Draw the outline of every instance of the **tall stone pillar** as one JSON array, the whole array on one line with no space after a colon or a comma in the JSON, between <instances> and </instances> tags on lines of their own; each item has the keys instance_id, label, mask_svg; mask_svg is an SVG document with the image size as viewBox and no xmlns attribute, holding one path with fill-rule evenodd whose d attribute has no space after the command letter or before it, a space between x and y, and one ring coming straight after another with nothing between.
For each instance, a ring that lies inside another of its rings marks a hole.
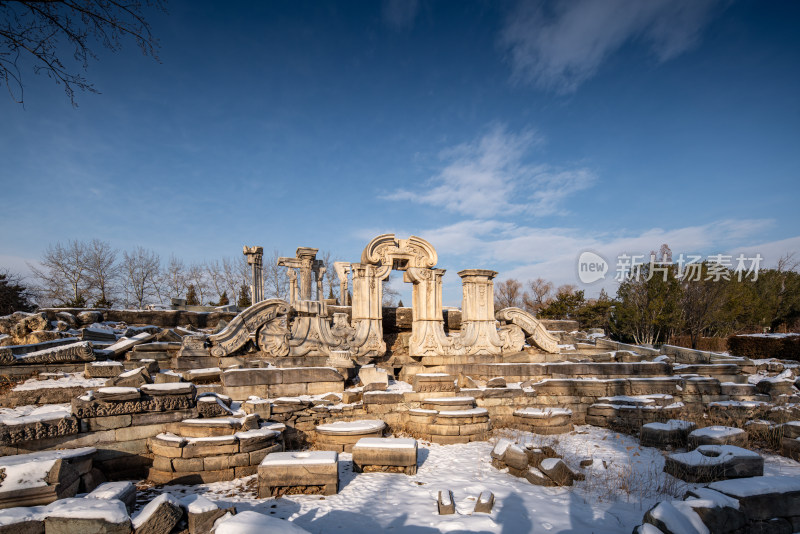
<instances>
[{"instance_id":1,"label":"tall stone pillar","mask_svg":"<svg viewBox=\"0 0 800 534\"><path fill-rule=\"evenodd\" d=\"M356 331L352 345L355 356L378 355L385 353L386 347L383 337L382 322L382 295L383 291L382 282L390 274L391 266L376 266L368 264L352 264L353 283L352 324Z\"/></svg>"},{"instance_id":2,"label":"tall stone pillar","mask_svg":"<svg viewBox=\"0 0 800 534\"><path fill-rule=\"evenodd\" d=\"M247 262L251 267L251 282L250 286L251 294L251 304L256 304L264 300L263 295L263 247L257 246L247 247L249 246L243 246L243 253L246 257Z\"/></svg>"},{"instance_id":3,"label":"tall stone pillar","mask_svg":"<svg viewBox=\"0 0 800 534\"><path fill-rule=\"evenodd\" d=\"M349 288L348 285L348 276L351 271L351 267L349 263L343 262L334 262L334 268L339 279L340 287L340 293L339 304L342 306L346 306L351 304L348 297Z\"/></svg>"},{"instance_id":4,"label":"tall stone pillar","mask_svg":"<svg viewBox=\"0 0 800 534\"><path fill-rule=\"evenodd\" d=\"M404 272L404 281L413 283L412 294L412 333L409 343L409 354L413 356L430 356L460 353L462 349L458 344L458 339L449 337L444 332L444 324L442 302L442 278L445 273L445 269L437 269L410 267Z\"/></svg>"}]
</instances>

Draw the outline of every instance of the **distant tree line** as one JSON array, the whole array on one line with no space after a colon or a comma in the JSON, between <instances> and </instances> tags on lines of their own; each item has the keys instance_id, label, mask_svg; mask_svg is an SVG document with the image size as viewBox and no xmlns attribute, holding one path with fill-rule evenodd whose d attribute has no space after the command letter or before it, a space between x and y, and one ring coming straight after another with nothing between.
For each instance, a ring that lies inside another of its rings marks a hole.
<instances>
[{"instance_id":1,"label":"distant tree line","mask_svg":"<svg viewBox=\"0 0 800 534\"><path fill-rule=\"evenodd\" d=\"M119 251L106 241L95 239L89 241L74 240L49 245L42 255L39 265L29 265L33 275L30 287L25 287L19 277L7 273L0 275L0 302L11 311L31 308L33 299L39 306L68 307L120 307L141 309L149 304L168 306L173 298L185 299L189 305L203 305L218 306L233 304L243 308L251 305L251 269L243 255L188 264L173 254L164 262L156 252L139 246L127 251ZM264 298L289 299L289 279L285 267L277 267L278 251L263 259ZM323 252L317 255L328 266L323 283L325 296L337 299L339 291L338 281L332 265L331 253ZM15 302L3 297L6 293L25 299ZM17 288L16 292L9 289L12 285Z\"/></svg>"},{"instance_id":2,"label":"distant tree line","mask_svg":"<svg viewBox=\"0 0 800 534\"><path fill-rule=\"evenodd\" d=\"M583 291L572 285L564 285L555 289L552 283L540 278L523 283L515 279L507 279L495 285L495 305L497 309L513 306L525 309L541 318L577 320L582 328L602 328L620 340L643 344L657 344L667 342L672 336L687 335L695 349L700 337L726 337L736 333L770 331L776 331L783 326L792 326L800 320L800 263L790 255L782 257L775 268L760 269L756 279L739 277L734 271L708 262L699 263L694 276L680 275L678 265L672 264L670 247L664 245L654 257L668 259L669 267L658 267L659 272L650 272L650 264L641 265L638 276L628 278L620 283L613 299L602 289L598 298L587 299Z\"/></svg>"}]
</instances>

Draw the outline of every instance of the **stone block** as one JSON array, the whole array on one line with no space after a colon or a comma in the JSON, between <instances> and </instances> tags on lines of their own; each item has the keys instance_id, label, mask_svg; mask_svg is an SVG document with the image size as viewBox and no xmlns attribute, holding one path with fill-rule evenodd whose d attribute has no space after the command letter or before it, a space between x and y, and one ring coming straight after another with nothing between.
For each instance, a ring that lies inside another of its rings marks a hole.
<instances>
[{"instance_id":1,"label":"stone block","mask_svg":"<svg viewBox=\"0 0 800 534\"><path fill-rule=\"evenodd\" d=\"M520 470L526 470L528 466L528 457L523 449L514 444L507 446L502 458L503 463L508 466Z\"/></svg>"},{"instance_id":2,"label":"stone block","mask_svg":"<svg viewBox=\"0 0 800 534\"><path fill-rule=\"evenodd\" d=\"M702 445L689 452L669 455L665 460L664 472L688 482L708 482L733 478L754 477L763 475L763 458L757 453L742 448L729 445Z\"/></svg>"},{"instance_id":3,"label":"stone block","mask_svg":"<svg viewBox=\"0 0 800 534\"><path fill-rule=\"evenodd\" d=\"M132 524L135 534L162 534L171 532L183 516L183 509L178 500L170 494L166 493L162 493L148 504L132 518Z\"/></svg>"},{"instance_id":4,"label":"stone block","mask_svg":"<svg viewBox=\"0 0 800 534\"><path fill-rule=\"evenodd\" d=\"M455 392L455 376L444 373L421 373L415 375L413 381L413 391L422 393L435 392Z\"/></svg>"},{"instance_id":5,"label":"stone block","mask_svg":"<svg viewBox=\"0 0 800 534\"><path fill-rule=\"evenodd\" d=\"M57 501L46 508L45 532L55 534L130 534L132 529L130 520L124 504L119 500L77 499L70 498Z\"/></svg>"},{"instance_id":6,"label":"stone block","mask_svg":"<svg viewBox=\"0 0 800 534\"><path fill-rule=\"evenodd\" d=\"M796 512L800 509L800 477L785 475L783 476L761 476L748 479L745 485L740 480L721 481L710 484L709 488L734 498L739 501L740 510L751 520L767 520L777 517L786 517L800 515Z\"/></svg>"},{"instance_id":7,"label":"stone block","mask_svg":"<svg viewBox=\"0 0 800 534\"><path fill-rule=\"evenodd\" d=\"M576 478L576 474L560 459L552 458L547 458L540 463L539 470L560 486L571 486Z\"/></svg>"},{"instance_id":8,"label":"stone block","mask_svg":"<svg viewBox=\"0 0 800 534\"><path fill-rule=\"evenodd\" d=\"M136 488L130 481L123 481L121 482L105 482L96 487L93 491L88 494L85 498L92 498L110 500L119 500L124 503L129 513L133 511L136 501Z\"/></svg>"},{"instance_id":9,"label":"stone block","mask_svg":"<svg viewBox=\"0 0 800 534\"><path fill-rule=\"evenodd\" d=\"M689 449L693 449L701 445L731 445L739 447L746 447L748 442L748 436L745 430L736 428L717 425L694 430L688 434L688 445Z\"/></svg>"},{"instance_id":10,"label":"stone block","mask_svg":"<svg viewBox=\"0 0 800 534\"><path fill-rule=\"evenodd\" d=\"M258 467L259 498L265 498L278 493L286 488L299 488L301 492L306 487L322 488L323 494L330 495L338 492L338 453L327 451L304 451L302 452L292 452L274 453L267 455Z\"/></svg>"},{"instance_id":11,"label":"stone block","mask_svg":"<svg viewBox=\"0 0 800 534\"><path fill-rule=\"evenodd\" d=\"M105 430L116 429L131 426L132 422L132 417L129 413L124 415L92 418L85 419L87 430L91 432L101 430Z\"/></svg>"},{"instance_id":12,"label":"stone block","mask_svg":"<svg viewBox=\"0 0 800 534\"><path fill-rule=\"evenodd\" d=\"M388 385L388 372L384 369L373 366L363 366L359 371L358 376L362 386L366 386L374 383Z\"/></svg>"},{"instance_id":13,"label":"stone block","mask_svg":"<svg viewBox=\"0 0 800 534\"><path fill-rule=\"evenodd\" d=\"M550 477L546 475L537 467L532 466L527 469L525 476L526 480L532 484L540 486L552 487L557 485Z\"/></svg>"}]
</instances>

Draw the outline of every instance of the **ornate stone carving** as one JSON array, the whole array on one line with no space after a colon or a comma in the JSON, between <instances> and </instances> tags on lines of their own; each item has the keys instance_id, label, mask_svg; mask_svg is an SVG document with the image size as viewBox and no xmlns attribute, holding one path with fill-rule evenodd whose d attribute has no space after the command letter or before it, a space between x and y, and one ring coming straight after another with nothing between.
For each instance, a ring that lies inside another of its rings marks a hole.
<instances>
[{"instance_id":1,"label":"ornate stone carving","mask_svg":"<svg viewBox=\"0 0 800 534\"><path fill-rule=\"evenodd\" d=\"M273 356L280 357L289 355L289 339L290 335L283 318L279 318L271 321L259 329L256 338L256 344L260 350Z\"/></svg>"},{"instance_id":2,"label":"ornate stone carving","mask_svg":"<svg viewBox=\"0 0 800 534\"><path fill-rule=\"evenodd\" d=\"M0 442L4 445L10 445L22 442L72 435L77 434L79 429L78 421L75 417L69 416L51 420L43 420L20 424L0 424Z\"/></svg>"},{"instance_id":3,"label":"ornate stone carving","mask_svg":"<svg viewBox=\"0 0 800 534\"><path fill-rule=\"evenodd\" d=\"M241 348L259 328L281 316L288 314L289 306L285 301L278 299L269 299L253 305L242 312L233 319L224 330L208 337L212 355L218 357L226 356Z\"/></svg>"},{"instance_id":4,"label":"ornate stone carving","mask_svg":"<svg viewBox=\"0 0 800 534\"><path fill-rule=\"evenodd\" d=\"M394 234L382 234L373 239L365 248L361 257L361 264L384 265L404 272L408 267L426 268L433 268L437 264L438 256L433 246L425 240L416 236L412 236L407 239L396 239Z\"/></svg>"},{"instance_id":5,"label":"ornate stone carving","mask_svg":"<svg viewBox=\"0 0 800 534\"><path fill-rule=\"evenodd\" d=\"M512 307L510 308L505 308L497 312L496 317L499 321L518 325L536 346L549 353L558 353L558 340L548 332L544 326L531 314L519 308Z\"/></svg>"},{"instance_id":6,"label":"ornate stone carving","mask_svg":"<svg viewBox=\"0 0 800 534\"><path fill-rule=\"evenodd\" d=\"M5 365L16 364L38 364L61 363L77 363L95 361L92 344L90 341L78 341L78 342L56 346L36 351L14 356L11 348L4 348L0 349L0 363Z\"/></svg>"}]
</instances>

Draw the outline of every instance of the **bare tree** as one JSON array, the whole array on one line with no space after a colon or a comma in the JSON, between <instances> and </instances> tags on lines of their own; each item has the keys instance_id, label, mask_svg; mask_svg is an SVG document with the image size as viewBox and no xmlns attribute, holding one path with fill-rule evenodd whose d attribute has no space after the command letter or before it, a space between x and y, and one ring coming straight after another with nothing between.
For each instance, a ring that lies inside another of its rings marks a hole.
<instances>
[{"instance_id":1,"label":"bare tree","mask_svg":"<svg viewBox=\"0 0 800 534\"><path fill-rule=\"evenodd\" d=\"M194 264L190 265L186 273L187 288L190 283L193 286L199 303L202 305L206 302L205 298L208 288L208 283L206 271L203 264Z\"/></svg>"},{"instance_id":2,"label":"bare tree","mask_svg":"<svg viewBox=\"0 0 800 534\"><path fill-rule=\"evenodd\" d=\"M97 294L94 306L101 307L111 307L116 282L119 275L119 266L116 261L118 253L108 242L97 239L93 239L86 247L86 267L91 287Z\"/></svg>"},{"instance_id":3,"label":"bare tree","mask_svg":"<svg viewBox=\"0 0 800 534\"><path fill-rule=\"evenodd\" d=\"M274 250L271 256L263 258L263 271L264 293L264 298L277 298L289 301L289 279L286 267L277 266L278 259L282 256L278 250Z\"/></svg>"},{"instance_id":4,"label":"bare tree","mask_svg":"<svg viewBox=\"0 0 800 534\"><path fill-rule=\"evenodd\" d=\"M222 262L215 260L213 261L207 261L204 265L210 286L217 295L218 303L222 300L223 293L227 296L227 283Z\"/></svg>"},{"instance_id":5,"label":"bare tree","mask_svg":"<svg viewBox=\"0 0 800 534\"><path fill-rule=\"evenodd\" d=\"M137 305L138 309L142 309L144 301L147 297L152 295L155 290L155 283L159 276L160 270L160 258L156 253L139 246L130 253L123 251L123 259L122 268L125 284L127 291Z\"/></svg>"},{"instance_id":6,"label":"bare tree","mask_svg":"<svg viewBox=\"0 0 800 534\"><path fill-rule=\"evenodd\" d=\"M317 254L318 259L322 260L326 269L324 276L323 283L324 288L323 293L323 298L331 298L338 299L340 291L338 276L334 268L334 262L340 261L329 251L323 251Z\"/></svg>"},{"instance_id":7,"label":"bare tree","mask_svg":"<svg viewBox=\"0 0 800 534\"><path fill-rule=\"evenodd\" d=\"M90 59L99 59L93 48L99 44L112 51L120 50L123 39L132 39L144 53L157 59L156 52L158 44L144 15L146 8L151 6L163 10L162 0L90 0L24 1L0 2L0 80L4 82L13 99L19 103L23 102L24 84L21 70L30 63L35 74L43 73L58 84L62 84L73 106L76 106L75 89L97 93L93 85L79 73L81 68L86 71ZM64 57L70 55L74 58L76 65Z\"/></svg>"},{"instance_id":8,"label":"bare tree","mask_svg":"<svg viewBox=\"0 0 800 534\"><path fill-rule=\"evenodd\" d=\"M232 295L231 300L236 300L237 295L241 292L243 286L249 286L250 280L250 268L244 255L242 255L232 258L223 258L222 263L223 276L226 289L228 295Z\"/></svg>"},{"instance_id":9,"label":"bare tree","mask_svg":"<svg viewBox=\"0 0 800 534\"><path fill-rule=\"evenodd\" d=\"M182 298L185 293L187 284L187 278L185 265L183 261L172 254L162 275L170 298Z\"/></svg>"},{"instance_id":10,"label":"bare tree","mask_svg":"<svg viewBox=\"0 0 800 534\"><path fill-rule=\"evenodd\" d=\"M391 284L391 274L387 279L382 282L383 287L382 294L382 307L393 307L397 306L400 296L400 292L394 288Z\"/></svg>"},{"instance_id":11,"label":"bare tree","mask_svg":"<svg viewBox=\"0 0 800 534\"><path fill-rule=\"evenodd\" d=\"M522 285L517 279L507 279L495 285L495 305L496 309L501 309L509 307L519 307L522 303Z\"/></svg>"},{"instance_id":12,"label":"bare tree","mask_svg":"<svg viewBox=\"0 0 800 534\"><path fill-rule=\"evenodd\" d=\"M527 290L523 295L523 305L526 310L534 314L536 314L550 302L553 289L553 284L540 277L527 282Z\"/></svg>"},{"instance_id":13,"label":"bare tree","mask_svg":"<svg viewBox=\"0 0 800 534\"><path fill-rule=\"evenodd\" d=\"M48 245L40 262L41 268L34 265L28 264L37 282L36 292L38 296L46 302L66 306L85 307L89 293L89 272L87 268L87 245L79 240L73 240L64 245L60 243Z\"/></svg>"}]
</instances>

